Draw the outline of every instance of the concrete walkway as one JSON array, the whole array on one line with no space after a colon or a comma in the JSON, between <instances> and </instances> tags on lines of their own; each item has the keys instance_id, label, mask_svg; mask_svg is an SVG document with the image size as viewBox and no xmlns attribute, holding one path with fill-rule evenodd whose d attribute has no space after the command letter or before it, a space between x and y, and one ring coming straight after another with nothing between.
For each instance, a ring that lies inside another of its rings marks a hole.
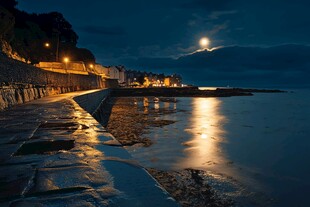
<instances>
[{"instance_id":1,"label":"concrete walkway","mask_svg":"<svg viewBox=\"0 0 310 207\"><path fill-rule=\"evenodd\" d=\"M179 206L139 164L134 161L126 150L88 113L84 110L74 101L73 97L93 91L77 92L47 97L18 106L6 111L0 112L0 206L106 206Z\"/></svg>"}]
</instances>

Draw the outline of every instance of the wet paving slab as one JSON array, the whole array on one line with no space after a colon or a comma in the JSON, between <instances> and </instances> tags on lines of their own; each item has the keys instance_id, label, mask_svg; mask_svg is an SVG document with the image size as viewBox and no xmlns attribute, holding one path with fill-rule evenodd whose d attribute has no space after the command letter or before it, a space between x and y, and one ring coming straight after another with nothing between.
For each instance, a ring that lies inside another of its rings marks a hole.
<instances>
[{"instance_id":1,"label":"wet paving slab","mask_svg":"<svg viewBox=\"0 0 310 207\"><path fill-rule=\"evenodd\" d=\"M74 101L73 97L86 93L91 93L95 91L71 93L47 97L0 112L0 206L135 206L179 206L167 193L130 155L95 119Z\"/></svg>"}]
</instances>

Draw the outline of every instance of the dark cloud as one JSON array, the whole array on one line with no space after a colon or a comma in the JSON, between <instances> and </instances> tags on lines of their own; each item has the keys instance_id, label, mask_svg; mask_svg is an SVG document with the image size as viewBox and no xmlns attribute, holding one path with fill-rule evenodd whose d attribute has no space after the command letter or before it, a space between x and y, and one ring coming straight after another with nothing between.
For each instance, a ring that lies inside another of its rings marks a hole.
<instances>
[{"instance_id":1,"label":"dark cloud","mask_svg":"<svg viewBox=\"0 0 310 207\"><path fill-rule=\"evenodd\" d=\"M198 84L206 83L210 81L218 84L241 83L244 85L254 83L259 84L289 85L308 84L310 76L310 47L301 45L284 45L266 48L258 47L241 47L235 46L222 48L211 52L207 51L198 52L190 55L183 56L177 59L167 58L142 58L135 60L127 61L127 66L134 67L139 67L142 69L156 70L166 72L175 71L183 75L186 81Z\"/></svg>"},{"instance_id":2,"label":"dark cloud","mask_svg":"<svg viewBox=\"0 0 310 207\"><path fill-rule=\"evenodd\" d=\"M234 0L196 0L188 2L182 4L181 7L184 9L201 9L209 11L220 11L231 10L231 5L233 4Z\"/></svg>"},{"instance_id":3,"label":"dark cloud","mask_svg":"<svg viewBox=\"0 0 310 207\"><path fill-rule=\"evenodd\" d=\"M121 27L115 27L97 26L93 26L87 25L89 26L82 26L77 28L79 31L91 34L102 35L125 35L126 33L125 29Z\"/></svg>"}]
</instances>

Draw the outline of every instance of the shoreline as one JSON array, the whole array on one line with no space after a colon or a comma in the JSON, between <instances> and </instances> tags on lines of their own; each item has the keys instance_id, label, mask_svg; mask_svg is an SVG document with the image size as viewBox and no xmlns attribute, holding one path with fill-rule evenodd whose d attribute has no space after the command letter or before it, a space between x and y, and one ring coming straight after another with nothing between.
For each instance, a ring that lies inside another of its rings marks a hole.
<instances>
[{"instance_id":1,"label":"shoreline","mask_svg":"<svg viewBox=\"0 0 310 207\"><path fill-rule=\"evenodd\" d=\"M162 127L166 125L175 123L175 121L161 119L162 115L169 113L175 113L179 111L175 109L168 110L160 109L155 109L148 106L142 97L119 97L121 98L111 97L107 104L113 104L113 106L108 124L106 128L123 146L148 147L153 144L152 140L148 137L148 129L155 127ZM199 207L212 206L216 207L233 206L235 202L231 199L212 188L208 183L209 182L207 172L195 169L169 170L164 170L152 168L145 168L170 194L173 198L179 202L181 206L186 207L196 206ZM161 99L161 101L175 102L177 99ZM149 102L153 102L153 97L148 97Z\"/></svg>"},{"instance_id":2,"label":"shoreline","mask_svg":"<svg viewBox=\"0 0 310 207\"><path fill-rule=\"evenodd\" d=\"M152 87L154 88L113 88L111 92L111 97L137 97L144 96L167 97L220 97L243 96L253 96L253 93L282 93L287 91L268 89L255 89L233 88L218 88L214 90L201 90L197 87L180 87L162 88L158 88Z\"/></svg>"}]
</instances>

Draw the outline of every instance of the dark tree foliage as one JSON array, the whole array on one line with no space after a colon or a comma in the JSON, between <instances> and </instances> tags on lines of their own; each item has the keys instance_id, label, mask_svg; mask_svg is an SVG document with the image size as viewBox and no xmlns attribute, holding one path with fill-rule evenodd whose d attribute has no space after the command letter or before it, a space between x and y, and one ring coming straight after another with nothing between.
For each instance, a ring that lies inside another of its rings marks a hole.
<instances>
[{"instance_id":1,"label":"dark tree foliage","mask_svg":"<svg viewBox=\"0 0 310 207\"><path fill-rule=\"evenodd\" d=\"M11 12L15 10L15 6L19 3L15 0L0 0L0 5L6 9Z\"/></svg>"},{"instance_id":2,"label":"dark tree foliage","mask_svg":"<svg viewBox=\"0 0 310 207\"><path fill-rule=\"evenodd\" d=\"M76 46L78 38L78 35L73 31L72 26L63 16L61 13L55 12L50 12L52 13L42 14L32 14L31 17L31 21L32 21L38 24L42 30L46 32L47 36L50 38L54 38L54 37L59 35L60 41L66 43L70 43Z\"/></svg>"},{"instance_id":3,"label":"dark tree foliage","mask_svg":"<svg viewBox=\"0 0 310 207\"><path fill-rule=\"evenodd\" d=\"M15 19L13 15L7 10L4 7L0 6L0 40L3 39L9 42L13 39L14 35L14 31Z\"/></svg>"},{"instance_id":4,"label":"dark tree foliage","mask_svg":"<svg viewBox=\"0 0 310 207\"><path fill-rule=\"evenodd\" d=\"M76 48L76 51L75 49L74 53L76 60L80 60L85 62L87 65L91 63L94 63L95 61L95 57L91 51L85 48Z\"/></svg>"},{"instance_id":5,"label":"dark tree foliage","mask_svg":"<svg viewBox=\"0 0 310 207\"><path fill-rule=\"evenodd\" d=\"M62 57L69 56L71 60L78 61L95 62L95 57L89 50L76 47L78 38L78 36L73 29L71 24L66 20L62 14L58 12L54 12L39 14L32 14L16 9L17 1L15 0L0 0L0 9L2 5L8 12L8 15L0 10L0 14L7 15L1 19L7 20L10 14L13 18L9 26L6 21L4 25L0 23L0 31L8 31L11 27L11 33L10 38L6 38L11 45L14 51L18 52L22 57L34 63L42 61L56 61L57 47L59 52L59 60L61 61ZM44 47L44 43L48 42L51 45L48 47Z\"/></svg>"},{"instance_id":6,"label":"dark tree foliage","mask_svg":"<svg viewBox=\"0 0 310 207\"><path fill-rule=\"evenodd\" d=\"M144 77L146 76L142 75L139 75L137 78L137 82L141 84L142 86L144 82Z\"/></svg>"},{"instance_id":7,"label":"dark tree foliage","mask_svg":"<svg viewBox=\"0 0 310 207\"><path fill-rule=\"evenodd\" d=\"M95 62L95 58L91 51L87 50L89 49L82 48L78 48L72 45L68 44L63 44L60 51L60 60L61 60L65 57L69 57L70 61L82 61L86 63L87 64L93 63Z\"/></svg>"}]
</instances>

